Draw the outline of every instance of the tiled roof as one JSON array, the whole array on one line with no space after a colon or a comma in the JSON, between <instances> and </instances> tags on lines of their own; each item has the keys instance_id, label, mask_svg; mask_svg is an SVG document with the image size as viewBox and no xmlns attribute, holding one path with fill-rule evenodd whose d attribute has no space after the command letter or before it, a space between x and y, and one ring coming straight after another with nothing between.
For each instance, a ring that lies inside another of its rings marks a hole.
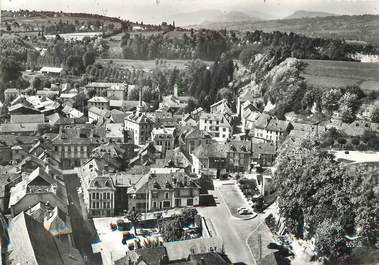
<instances>
[{"instance_id":1,"label":"tiled roof","mask_svg":"<svg viewBox=\"0 0 379 265\"><path fill-rule=\"evenodd\" d=\"M160 189L172 189L175 187L199 187L197 183L192 179L183 171L176 171L178 172L164 173L150 173L143 176L135 185L135 186L128 190L128 193L141 193L147 190Z\"/></svg>"},{"instance_id":2,"label":"tiled roof","mask_svg":"<svg viewBox=\"0 0 379 265\"><path fill-rule=\"evenodd\" d=\"M83 116L84 114L78 110L68 105L65 105L63 109L62 108L62 112L73 117L74 118L79 118Z\"/></svg>"},{"instance_id":3,"label":"tiled roof","mask_svg":"<svg viewBox=\"0 0 379 265\"><path fill-rule=\"evenodd\" d=\"M199 158L207 159L212 157L213 158L225 158L227 157L227 153L229 150L229 146L224 144L214 143L209 143L211 144L200 145L193 150L193 155Z\"/></svg>"},{"instance_id":4,"label":"tiled roof","mask_svg":"<svg viewBox=\"0 0 379 265\"><path fill-rule=\"evenodd\" d=\"M37 130L39 123L23 123L25 124L19 123L21 124L4 124L0 125L0 133L9 133L26 132L34 132Z\"/></svg>"},{"instance_id":5,"label":"tiled roof","mask_svg":"<svg viewBox=\"0 0 379 265\"><path fill-rule=\"evenodd\" d=\"M104 88L109 88L113 86L124 85L121 83L115 83L99 82L91 82L93 83L89 83L85 86L87 87Z\"/></svg>"},{"instance_id":6,"label":"tiled roof","mask_svg":"<svg viewBox=\"0 0 379 265\"><path fill-rule=\"evenodd\" d=\"M106 125L106 137L109 138L122 138L124 135L124 131L123 124L119 123L109 123L107 124Z\"/></svg>"},{"instance_id":7,"label":"tiled roof","mask_svg":"<svg viewBox=\"0 0 379 265\"><path fill-rule=\"evenodd\" d=\"M102 117L105 117L109 112L110 111L99 109L98 107L92 106L94 107L90 107L88 110L88 112L90 112Z\"/></svg>"},{"instance_id":8,"label":"tiled roof","mask_svg":"<svg viewBox=\"0 0 379 265\"><path fill-rule=\"evenodd\" d=\"M289 124L289 122L287 121L280 120L275 117L270 116L269 114L263 113L262 113L255 122L254 125L254 127L262 129L264 129L272 131L278 131L283 132L288 128Z\"/></svg>"},{"instance_id":9,"label":"tiled roof","mask_svg":"<svg viewBox=\"0 0 379 265\"><path fill-rule=\"evenodd\" d=\"M153 123L153 121L147 117L144 113L141 113L135 112L126 117L125 119L136 123Z\"/></svg>"},{"instance_id":10,"label":"tiled roof","mask_svg":"<svg viewBox=\"0 0 379 265\"><path fill-rule=\"evenodd\" d=\"M89 103L106 103L110 101L106 98L104 97L103 97L94 97L88 100Z\"/></svg>"},{"instance_id":11,"label":"tiled roof","mask_svg":"<svg viewBox=\"0 0 379 265\"><path fill-rule=\"evenodd\" d=\"M84 262L78 250L64 245L59 239L54 238L44 227L30 216L22 212L12 219L9 231L12 251L11 250L9 259L12 260L13 264L20 264L57 265L84 265Z\"/></svg>"},{"instance_id":12,"label":"tiled roof","mask_svg":"<svg viewBox=\"0 0 379 265\"><path fill-rule=\"evenodd\" d=\"M40 70L40 72L46 72L55 73L59 73L63 71L63 68L53 67L42 67Z\"/></svg>"},{"instance_id":13,"label":"tiled roof","mask_svg":"<svg viewBox=\"0 0 379 265\"><path fill-rule=\"evenodd\" d=\"M96 189L114 189L114 187L112 179L107 177L103 177L99 176L100 177L96 177L90 180L89 187L89 188Z\"/></svg>"}]
</instances>

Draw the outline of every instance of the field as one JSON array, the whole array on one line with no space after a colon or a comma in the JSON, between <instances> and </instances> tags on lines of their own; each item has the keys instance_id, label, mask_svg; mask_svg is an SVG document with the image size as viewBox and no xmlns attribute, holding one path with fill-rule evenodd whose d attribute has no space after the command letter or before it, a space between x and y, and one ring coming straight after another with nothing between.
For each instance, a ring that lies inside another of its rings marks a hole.
<instances>
[{"instance_id":1,"label":"field","mask_svg":"<svg viewBox=\"0 0 379 265\"><path fill-rule=\"evenodd\" d=\"M375 91L379 90L379 63L367 63L355 62L335 61L313 60L302 60L308 64L302 75L306 79L307 83L317 86L334 87L338 87L350 85L359 85L363 91L368 92L375 90Z\"/></svg>"},{"instance_id":2,"label":"field","mask_svg":"<svg viewBox=\"0 0 379 265\"><path fill-rule=\"evenodd\" d=\"M143 60L121 59L98 59L95 61L104 64L106 64L112 61L112 64L116 65L122 68L131 70L134 69L138 69L146 71L149 71L156 67L155 60ZM160 68L164 68L171 69L175 67L180 70L180 69L184 69L186 64L189 60L164 60L164 63L159 65ZM211 62L204 61L205 63L210 64Z\"/></svg>"},{"instance_id":3,"label":"field","mask_svg":"<svg viewBox=\"0 0 379 265\"><path fill-rule=\"evenodd\" d=\"M79 40L79 41L83 40L84 37L90 37L90 38L103 35L102 34L102 32L79 32L75 33L65 33L59 34L59 36L65 39L70 40ZM45 35L45 36L48 40L53 39L55 39L56 35L54 34L50 34L52 35Z\"/></svg>"}]
</instances>

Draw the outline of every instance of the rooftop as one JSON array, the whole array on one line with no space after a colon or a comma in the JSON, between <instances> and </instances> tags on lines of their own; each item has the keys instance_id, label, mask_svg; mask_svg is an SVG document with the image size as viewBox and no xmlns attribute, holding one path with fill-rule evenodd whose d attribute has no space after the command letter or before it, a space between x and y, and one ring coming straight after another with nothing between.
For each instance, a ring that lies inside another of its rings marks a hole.
<instances>
[{"instance_id":1,"label":"rooftop","mask_svg":"<svg viewBox=\"0 0 379 265\"><path fill-rule=\"evenodd\" d=\"M61 73L63 70L63 68L55 67L42 67L40 70L40 72L58 73Z\"/></svg>"},{"instance_id":2,"label":"rooftop","mask_svg":"<svg viewBox=\"0 0 379 265\"><path fill-rule=\"evenodd\" d=\"M21 114L15 115L17 114L12 114L10 119L10 123L12 124L23 123L43 123L45 122L43 114Z\"/></svg>"},{"instance_id":3,"label":"rooftop","mask_svg":"<svg viewBox=\"0 0 379 265\"><path fill-rule=\"evenodd\" d=\"M109 101L107 98L103 97L94 97L90 99L87 101L90 103L108 103Z\"/></svg>"}]
</instances>

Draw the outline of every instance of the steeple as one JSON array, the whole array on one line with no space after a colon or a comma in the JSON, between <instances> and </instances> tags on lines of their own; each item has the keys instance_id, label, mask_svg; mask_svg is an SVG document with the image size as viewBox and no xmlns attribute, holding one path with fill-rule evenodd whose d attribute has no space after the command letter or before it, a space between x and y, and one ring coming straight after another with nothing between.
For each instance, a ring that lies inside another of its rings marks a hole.
<instances>
[{"instance_id":1,"label":"steeple","mask_svg":"<svg viewBox=\"0 0 379 265\"><path fill-rule=\"evenodd\" d=\"M137 113L139 113L143 112L142 97L142 87L140 87L139 90L139 103L137 107Z\"/></svg>"}]
</instances>

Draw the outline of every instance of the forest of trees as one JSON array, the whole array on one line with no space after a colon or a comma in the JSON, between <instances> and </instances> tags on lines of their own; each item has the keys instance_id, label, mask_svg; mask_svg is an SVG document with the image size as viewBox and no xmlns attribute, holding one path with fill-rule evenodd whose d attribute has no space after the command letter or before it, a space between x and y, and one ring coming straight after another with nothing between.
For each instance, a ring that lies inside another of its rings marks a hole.
<instances>
[{"instance_id":1,"label":"forest of trees","mask_svg":"<svg viewBox=\"0 0 379 265\"><path fill-rule=\"evenodd\" d=\"M104 39L91 38L87 37L82 40L84 41L66 42L57 35L57 37L47 43L46 52L42 55L36 50L29 50L27 53L26 65L31 68L36 68L44 66L51 66L64 67L70 74L77 75L83 74L87 66L94 64L96 57L105 57L109 49L108 43Z\"/></svg>"},{"instance_id":2,"label":"forest of trees","mask_svg":"<svg viewBox=\"0 0 379 265\"><path fill-rule=\"evenodd\" d=\"M320 257L325 257L334 264L336 260L347 256L354 246L373 247L379 235L379 218L378 214L379 210L377 200L379 196L378 184L379 172L377 167L364 164L348 165L335 161L331 155L320 150L318 146L307 139L302 142L288 146L283 146L276 161L277 169L274 175L274 182L280 195L278 201L280 212L285 221L287 229L297 237L305 239L315 238L316 251Z\"/></svg>"},{"instance_id":3,"label":"forest of trees","mask_svg":"<svg viewBox=\"0 0 379 265\"><path fill-rule=\"evenodd\" d=\"M195 34L193 31L185 33L179 38L168 38L163 33L159 33L147 36L140 34L135 34L132 38L129 33L125 33L121 41L121 45L123 52L123 57L127 59L154 59L158 58L173 59L192 59L199 58L205 60L215 60L224 52L228 49L226 42L225 36L219 32L213 31L207 31L203 30Z\"/></svg>"}]
</instances>

